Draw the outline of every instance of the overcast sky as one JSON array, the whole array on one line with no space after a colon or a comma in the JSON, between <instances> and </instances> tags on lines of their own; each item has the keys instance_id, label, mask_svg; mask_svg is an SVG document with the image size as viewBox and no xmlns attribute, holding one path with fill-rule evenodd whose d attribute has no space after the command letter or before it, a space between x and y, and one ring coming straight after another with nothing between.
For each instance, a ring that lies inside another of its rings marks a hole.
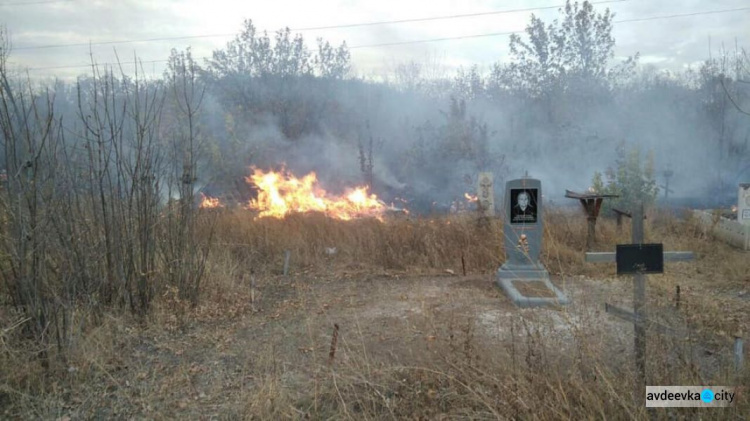
<instances>
[{"instance_id":1,"label":"overcast sky","mask_svg":"<svg viewBox=\"0 0 750 421\"><path fill-rule=\"evenodd\" d=\"M164 62L152 63L148 61L166 59L171 48L181 49L191 46L196 57L209 56L212 51L222 47L240 30L243 19L252 19L258 29L271 33L283 27L302 28L557 6L565 0L276 0L268 1L246 0L66 0L0 0L0 23L9 30L14 48L10 56L13 64L33 69L31 75L69 78L87 72L86 67L39 70L44 67L84 65L89 62L89 46L34 49L24 48L62 44L151 39L155 38L225 34L221 36L174 40L91 46L97 62L112 62L115 48L122 61L132 61L134 54L144 61L147 72L161 74ZM337 44L345 40L351 48L356 73L360 75L380 75L391 70L397 63L411 60L436 63L449 69L476 64L486 71L492 63L508 59L508 35L382 47L353 48L377 44L524 30L532 12L549 22L559 15L556 9L539 10L420 22L301 31L311 48L318 36ZM750 47L750 3L746 0L630 0L594 5L597 10L609 8L616 13L615 21L744 8L728 12L634 22L615 23L616 53L619 58L641 52L641 63L652 63L661 68L676 70L708 58L710 37L715 55L723 44L734 49L735 41L742 47Z\"/></svg>"}]
</instances>

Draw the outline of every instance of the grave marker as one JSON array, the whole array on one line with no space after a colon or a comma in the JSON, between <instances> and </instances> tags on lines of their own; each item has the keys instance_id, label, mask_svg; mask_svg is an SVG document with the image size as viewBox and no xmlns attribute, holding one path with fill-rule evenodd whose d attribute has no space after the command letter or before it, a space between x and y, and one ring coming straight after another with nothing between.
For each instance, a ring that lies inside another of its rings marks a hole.
<instances>
[{"instance_id":1,"label":"grave marker","mask_svg":"<svg viewBox=\"0 0 750 421\"><path fill-rule=\"evenodd\" d=\"M632 214L626 211L620 210L616 208L613 207L612 210L616 215L616 219L617 229L618 234L621 233L622 227L622 218L625 217L632 218ZM644 214L644 219L646 219L646 217Z\"/></svg>"},{"instance_id":2,"label":"grave marker","mask_svg":"<svg viewBox=\"0 0 750 421\"><path fill-rule=\"evenodd\" d=\"M479 172L477 193L478 206L480 217L494 217L495 213L493 179L493 174L490 172Z\"/></svg>"},{"instance_id":3,"label":"grave marker","mask_svg":"<svg viewBox=\"0 0 750 421\"><path fill-rule=\"evenodd\" d=\"M675 174L674 173L671 169L668 169L663 172L663 175L665 179L665 184L661 186L660 187L664 189L664 199L667 200L670 193L675 193L671 190L669 186L671 177Z\"/></svg>"},{"instance_id":4,"label":"grave marker","mask_svg":"<svg viewBox=\"0 0 750 421\"><path fill-rule=\"evenodd\" d=\"M640 380L636 384L636 396L645 397L646 375L645 359L646 351L646 334L645 325L647 318L645 307L646 301L646 272L650 265L652 269L657 265L655 272L663 273L663 261L678 261L693 260L693 252L662 252L662 244L654 245L644 245L644 211L643 206L641 202L632 214L632 227L631 244L624 247L618 244L617 253L586 253L586 262L618 262L618 274L620 274L620 263L627 260L627 269L623 273L633 274L634 293L633 298L633 313L629 314L625 311L605 303L605 311L621 316L626 315L632 317L635 332L634 343L634 349L636 370ZM654 253L661 253L661 258L654 256ZM631 252L629 256L621 254ZM637 253L631 253L634 249Z\"/></svg>"},{"instance_id":5,"label":"grave marker","mask_svg":"<svg viewBox=\"0 0 750 421\"><path fill-rule=\"evenodd\" d=\"M539 261L543 234L544 209L541 201L542 193L540 180L525 178L507 181L504 202L505 221L504 226L504 242L506 254L506 261L497 272L497 283L515 304L521 307L534 307L548 305L565 305L570 301L563 293L550 282L548 272ZM532 285L542 285L550 290L552 297L524 296L514 283Z\"/></svg>"},{"instance_id":6,"label":"grave marker","mask_svg":"<svg viewBox=\"0 0 750 421\"><path fill-rule=\"evenodd\" d=\"M737 219L741 224L746 225L750 225L750 183L741 183L739 186L738 200L737 211Z\"/></svg>"},{"instance_id":7,"label":"grave marker","mask_svg":"<svg viewBox=\"0 0 750 421\"><path fill-rule=\"evenodd\" d=\"M586 250L591 250L595 241L595 226L604 198L618 198L618 195L610 194L588 193L579 193L568 190L566 190L565 198L569 198L578 199L582 205L587 215L588 225L588 230L586 246Z\"/></svg>"}]
</instances>

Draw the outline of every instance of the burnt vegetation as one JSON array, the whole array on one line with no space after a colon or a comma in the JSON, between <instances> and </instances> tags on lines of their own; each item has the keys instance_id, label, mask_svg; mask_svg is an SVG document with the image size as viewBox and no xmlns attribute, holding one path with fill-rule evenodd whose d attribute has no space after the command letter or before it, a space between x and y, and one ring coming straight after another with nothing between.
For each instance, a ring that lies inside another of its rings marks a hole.
<instances>
[{"instance_id":1,"label":"burnt vegetation","mask_svg":"<svg viewBox=\"0 0 750 421\"><path fill-rule=\"evenodd\" d=\"M243 318L263 317L273 321L330 308L299 296L316 281L343 282L354 277L444 274L459 262L472 275L492 274L503 261L501 218L480 228L471 217L444 216L451 202L474 190L478 172L493 171L497 185L526 171L545 181L546 192L589 187L622 195L621 207L641 200L658 205L658 169L669 166L684 182L671 185L691 196L724 200L750 172L750 60L745 50L722 51L696 68L677 74L638 64L638 56L614 59L613 14L594 10L591 3L568 3L553 23L532 17L525 34L510 36L510 57L485 73L475 66L444 78L428 78L428 64L400 64L391 79L378 81L356 76L346 44L335 46L319 38L312 46L287 28L268 36L247 20L238 36L201 63L189 51L172 51L163 77L155 79L92 63L88 76L41 85L7 64L12 51L9 33L0 33L0 317L0 410L10 417L150 417L206 415L158 386L160 376L199 399L196 383L219 381L191 366L173 366L174 376L158 371L176 354L178 335L200 332L211 337L199 345L208 349L224 340L214 327ZM241 384L213 391L236 399L224 409L233 415L266 418L382 418L454 416L470 418L585 418L646 416L630 395L632 380L586 330L575 330L570 360L555 356L554 347L533 327L515 324L509 347L498 354L460 313L417 322L429 341L423 358L392 361L386 352L368 351L380 342L355 336L355 319L338 320L329 358L326 341L295 325L292 352L275 340L246 339L257 348L231 371L216 376L242 376ZM244 182L250 165L268 169L285 165L300 175L314 170L330 190L364 184L386 201L405 200L415 219L335 221L317 215L257 220L241 209L204 210L197 206L203 192L243 207L256 193ZM654 211L647 228L675 246L701 251L715 260L687 267L692 276L721 277L721 287L733 291L749 287L744 256L715 243L691 222ZM545 235L544 262L557 277L601 275L582 263L583 222L563 212L551 211ZM730 333L742 329L742 322L718 310L740 314L749 308L687 291L684 298L695 310L693 324ZM699 384L707 380L688 350L678 356L656 354L677 368L653 374L663 384ZM286 377L277 360L290 352L302 379ZM293 281L278 274L286 250L291 252ZM605 220L600 244L615 244L620 238ZM120 355L123 349L151 357L148 364ZM736 379L720 369L711 380ZM248 321L247 330L265 328ZM148 400L159 395L164 407ZM144 390L128 389L140 381Z\"/></svg>"}]
</instances>

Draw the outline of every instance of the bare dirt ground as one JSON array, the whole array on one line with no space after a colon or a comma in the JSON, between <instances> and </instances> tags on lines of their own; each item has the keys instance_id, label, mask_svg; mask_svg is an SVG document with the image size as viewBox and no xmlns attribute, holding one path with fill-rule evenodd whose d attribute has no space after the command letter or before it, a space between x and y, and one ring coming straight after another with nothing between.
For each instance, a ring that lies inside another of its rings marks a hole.
<instances>
[{"instance_id":1,"label":"bare dirt ground","mask_svg":"<svg viewBox=\"0 0 750 421\"><path fill-rule=\"evenodd\" d=\"M627 307L632 293L629 279L592 280L581 277L552 281L574 300L569 307L517 309L495 285L493 276L435 276L413 277L386 273L377 275L345 274L337 276L299 276L269 278L257 283L254 302L234 318L214 321L189 321L170 330L144 331L121 344L121 353L114 355L122 369L109 373L99 385L70 392L79 396L68 396L71 407L68 416L221 419L237 418L260 409L249 407L249 394L269 394L268 405L286 404L272 401L281 395L298 402L315 393L317 369L329 361L334 324L340 326L335 355L330 365L362 364L362 354L367 365L362 370L372 370L381 365L428 366L439 349L451 348L460 349L467 335L491 349L506 350L511 343L518 342L532 330L546 338L547 348L562 355L575 353L573 342L575 335L584 335L610 350L615 365L631 364L632 324L604 313L604 301Z\"/></svg>"}]
</instances>

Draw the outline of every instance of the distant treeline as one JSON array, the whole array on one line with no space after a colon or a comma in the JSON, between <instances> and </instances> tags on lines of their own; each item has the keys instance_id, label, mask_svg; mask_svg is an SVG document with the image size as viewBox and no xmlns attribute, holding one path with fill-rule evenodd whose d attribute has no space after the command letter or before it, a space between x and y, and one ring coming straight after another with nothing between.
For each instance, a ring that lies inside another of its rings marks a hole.
<instances>
[{"instance_id":1,"label":"distant treeline","mask_svg":"<svg viewBox=\"0 0 750 421\"><path fill-rule=\"evenodd\" d=\"M673 170L670 187L676 196L699 197L709 194L729 195L740 178L750 176L747 163L750 157L750 64L745 51L722 51L696 68L677 74L638 64L638 56L614 60L613 16L608 9L598 13L589 2L568 4L553 23L532 17L524 35L510 36L510 56L485 72L476 67L461 70L447 78L427 78L431 65L413 62L398 65L385 81L356 77L346 43L336 47L319 38L313 48L287 28L271 36L258 32L251 21L247 20L238 36L203 62L194 61L190 51L173 51L163 80L140 82L146 90L165 86L180 62L195 70L204 96L194 124L202 149L198 162L200 170L194 188L246 200L253 192L243 185L248 166L277 167L284 164L296 172L317 171L326 188L336 190L355 184L372 183L373 191L388 200L405 197L415 208L444 207L474 190L478 171L493 171L498 187L504 179L528 173L545 181L549 193L588 188L596 171L603 173L616 164L618 146L624 145L653 155L656 184L663 184L662 171ZM57 114L74 116L96 78L83 77L75 84L59 82L53 86ZM178 108L166 103L161 115L160 135L171 137ZM114 89L129 89L133 79L116 75Z\"/></svg>"}]
</instances>

